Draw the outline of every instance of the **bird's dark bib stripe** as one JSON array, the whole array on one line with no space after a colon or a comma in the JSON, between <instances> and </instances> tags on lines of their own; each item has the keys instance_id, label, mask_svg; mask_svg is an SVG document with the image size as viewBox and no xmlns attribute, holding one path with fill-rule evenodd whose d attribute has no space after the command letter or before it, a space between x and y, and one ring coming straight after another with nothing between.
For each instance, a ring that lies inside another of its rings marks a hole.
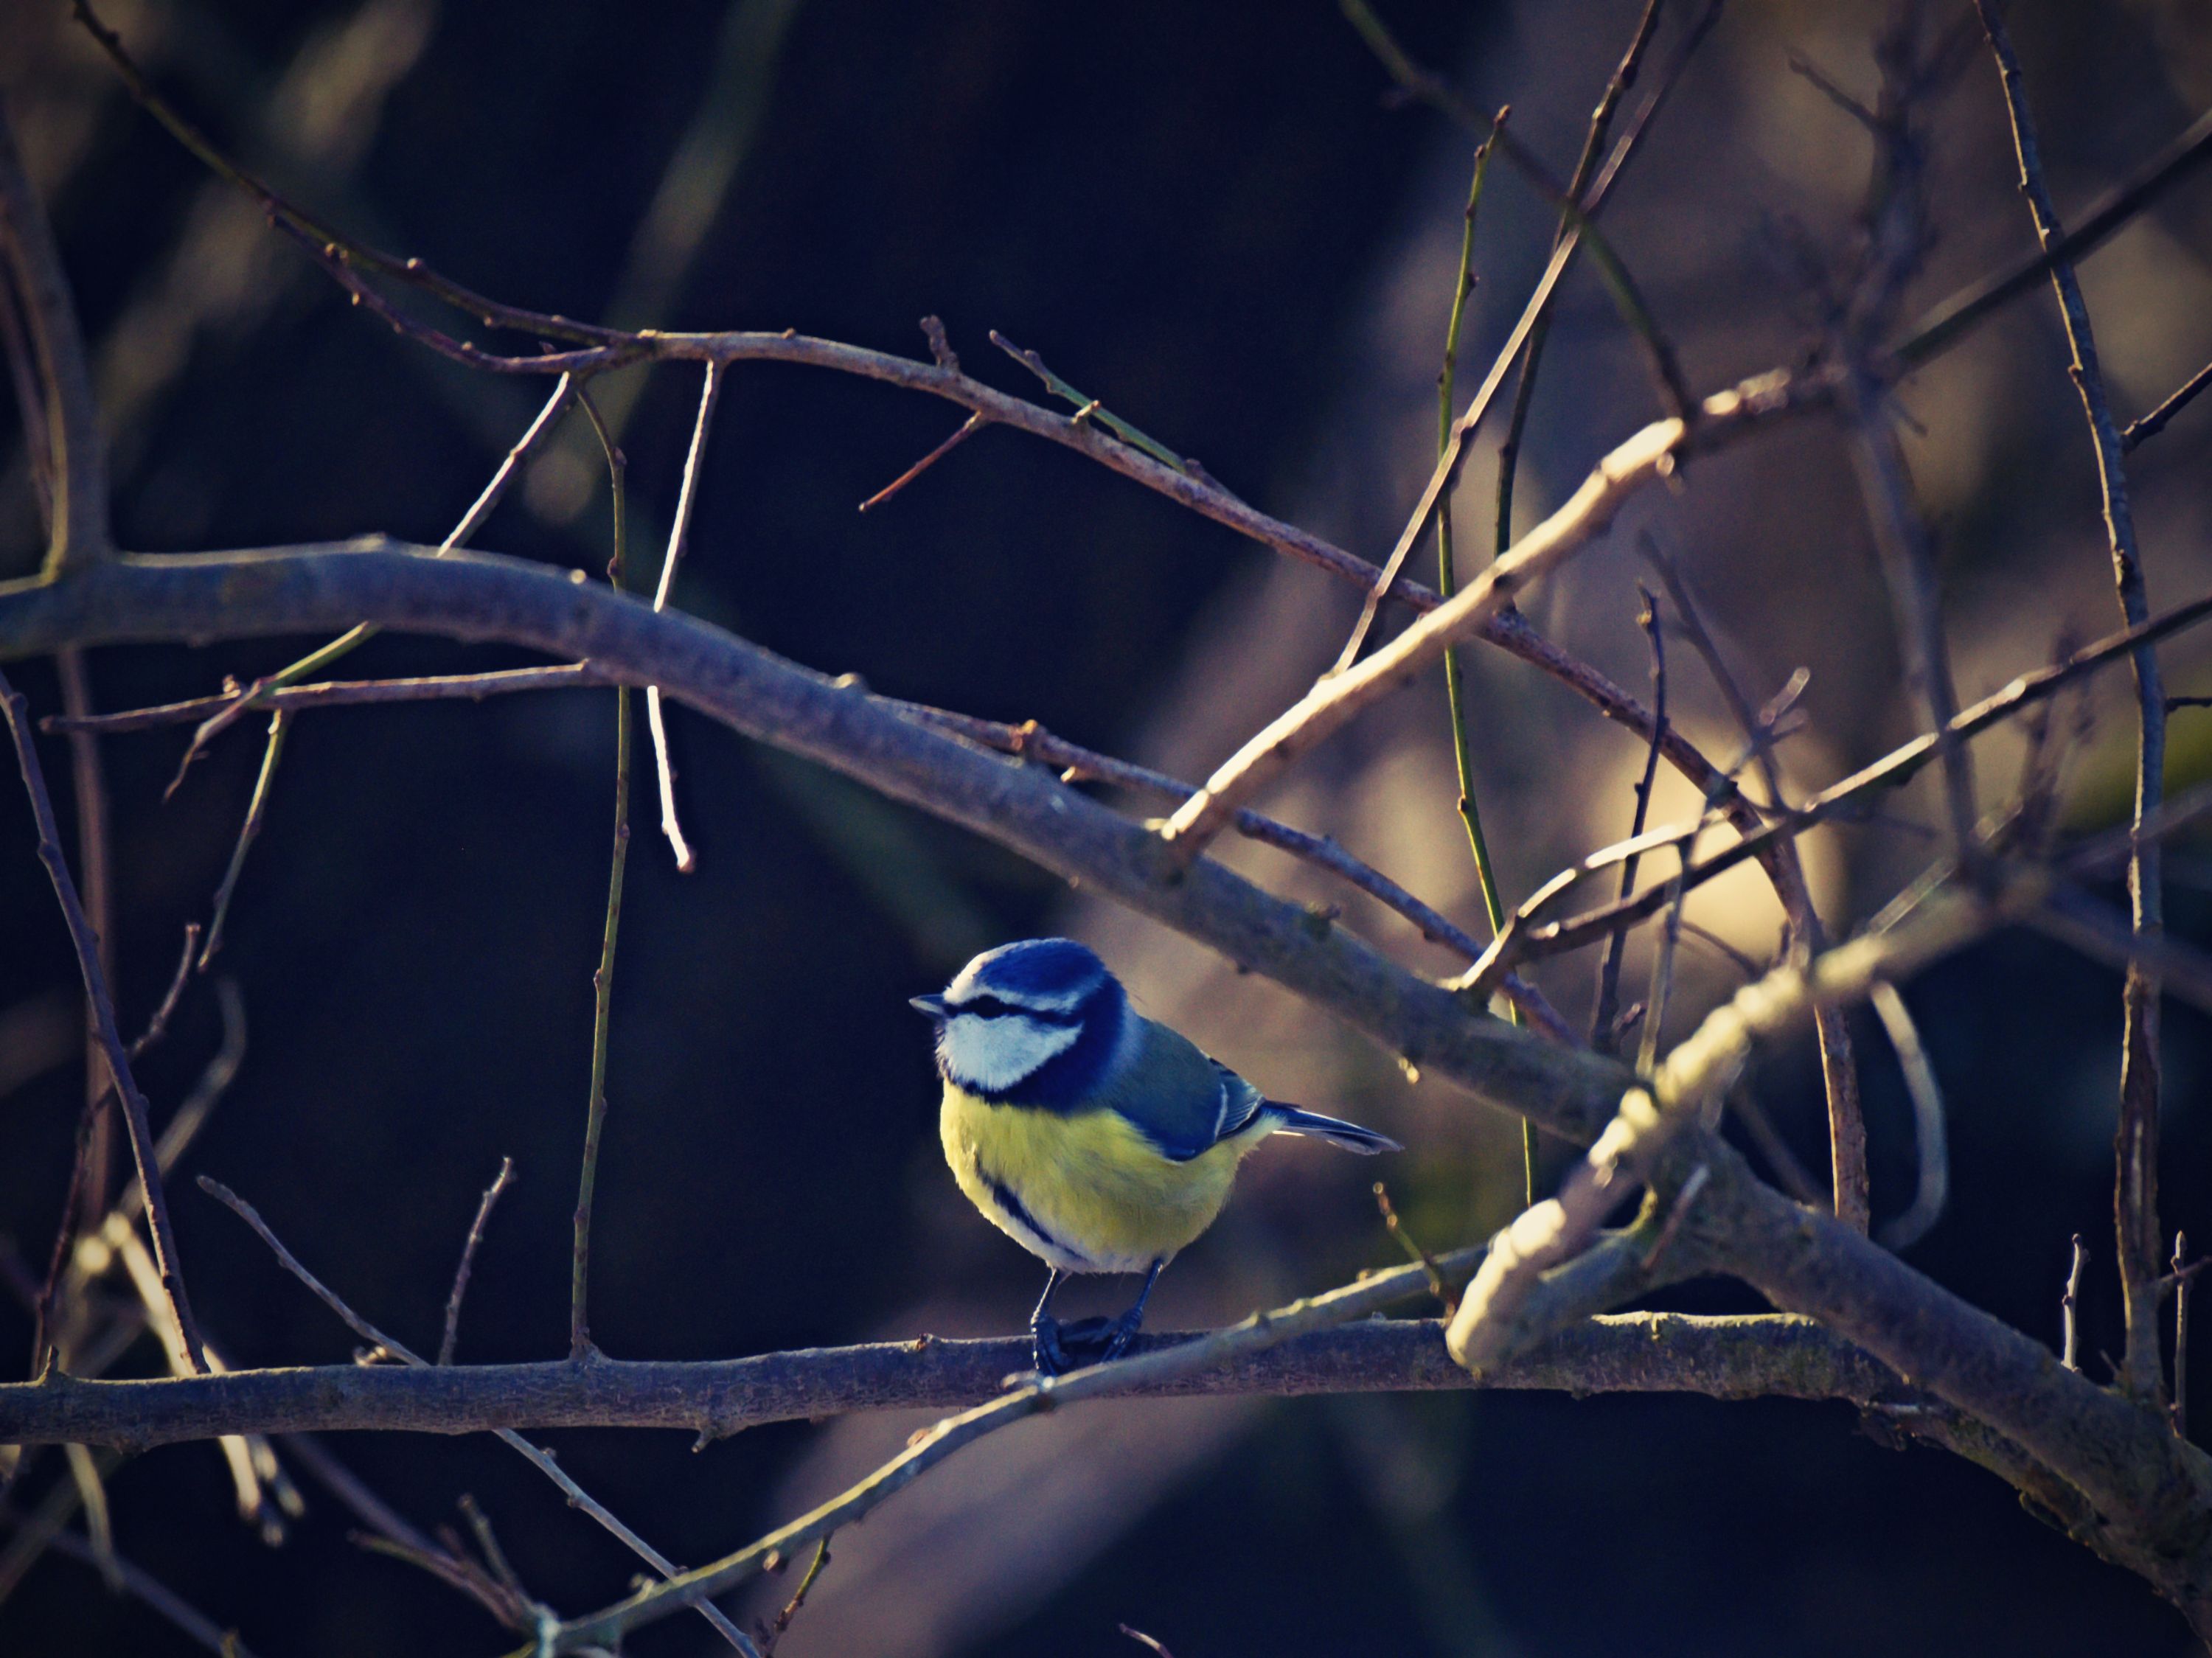
<instances>
[{"instance_id":1,"label":"bird's dark bib stripe","mask_svg":"<svg viewBox=\"0 0 2212 1658\"><path fill-rule=\"evenodd\" d=\"M1008 1216L1048 1246L1078 1260L1085 1259L1082 1252L1070 1248L1042 1227L1010 1187L979 1169L977 1173L981 1174L994 1197Z\"/></svg>"}]
</instances>

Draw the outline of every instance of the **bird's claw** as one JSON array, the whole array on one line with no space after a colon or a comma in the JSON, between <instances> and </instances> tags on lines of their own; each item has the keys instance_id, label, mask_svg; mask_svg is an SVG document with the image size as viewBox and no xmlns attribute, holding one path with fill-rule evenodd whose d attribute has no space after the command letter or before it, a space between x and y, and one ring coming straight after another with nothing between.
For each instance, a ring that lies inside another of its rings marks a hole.
<instances>
[{"instance_id":1,"label":"bird's claw","mask_svg":"<svg viewBox=\"0 0 2212 1658\"><path fill-rule=\"evenodd\" d=\"M1036 1321L1031 1327L1034 1368L1042 1376L1056 1376L1068 1371L1111 1361L1122 1356L1137 1331L1139 1321L1126 1314L1115 1318L1096 1315L1064 1323L1048 1316Z\"/></svg>"}]
</instances>

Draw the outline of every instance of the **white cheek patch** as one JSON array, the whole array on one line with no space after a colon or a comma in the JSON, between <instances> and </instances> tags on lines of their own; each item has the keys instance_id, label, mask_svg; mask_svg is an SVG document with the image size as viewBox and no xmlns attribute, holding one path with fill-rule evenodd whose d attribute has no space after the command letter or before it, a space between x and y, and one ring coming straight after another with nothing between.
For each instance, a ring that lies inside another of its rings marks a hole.
<instances>
[{"instance_id":1,"label":"white cheek patch","mask_svg":"<svg viewBox=\"0 0 2212 1658\"><path fill-rule=\"evenodd\" d=\"M1018 1017L984 1017L957 1015L946 1022L940 1042L948 1074L965 1085L995 1093L1009 1089L1035 1073L1053 1058L1072 1048L1083 1034L1080 1025L1050 1025Z\"/></svg>"}]
</instances>

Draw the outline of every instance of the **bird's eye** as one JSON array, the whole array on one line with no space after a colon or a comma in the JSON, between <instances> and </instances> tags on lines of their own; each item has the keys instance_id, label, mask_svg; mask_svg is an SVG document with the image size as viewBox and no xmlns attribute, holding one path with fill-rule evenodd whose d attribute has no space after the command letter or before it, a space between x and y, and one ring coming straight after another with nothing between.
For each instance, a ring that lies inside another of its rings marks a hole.
<instances>
[{"instance_id":1,"label":"bird's eye","mask_svg":"<svg viewBox=\"0 0 2212 1658\"><path fill-rule=\"evenodd\" d=\"M986 995L975 998L956 1005L951 1011L958 1015L976 1017L989 1019L1017 1015L1025 1011L1016 1007L994 996Z\"/></svg>"}]
</instances>

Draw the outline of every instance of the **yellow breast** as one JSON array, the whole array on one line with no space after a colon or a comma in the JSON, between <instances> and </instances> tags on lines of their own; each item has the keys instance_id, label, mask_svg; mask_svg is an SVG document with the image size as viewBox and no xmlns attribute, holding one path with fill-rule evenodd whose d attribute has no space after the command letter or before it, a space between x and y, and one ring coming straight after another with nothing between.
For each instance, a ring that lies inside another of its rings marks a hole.
<instances>
[{"instance_id":1,"label":"yellow breast","mask_svg":"<svg viewBox=\"0 0 2212 1658\"><path fill-rule=\"evenodd\" d=\"M946 1157L962 1189L986 1217L1034 1254L1066 1272L1137 1272L1171 1257L1204 1232L1226 1202L1238 1162L1273 1127L1261 1121L1185 1162L1169 1160L1116 1112L1103 1109L1074 1114L989 1102L948 1083L944 1091L939 1125Z\"/></svg>"}]
</instances>

